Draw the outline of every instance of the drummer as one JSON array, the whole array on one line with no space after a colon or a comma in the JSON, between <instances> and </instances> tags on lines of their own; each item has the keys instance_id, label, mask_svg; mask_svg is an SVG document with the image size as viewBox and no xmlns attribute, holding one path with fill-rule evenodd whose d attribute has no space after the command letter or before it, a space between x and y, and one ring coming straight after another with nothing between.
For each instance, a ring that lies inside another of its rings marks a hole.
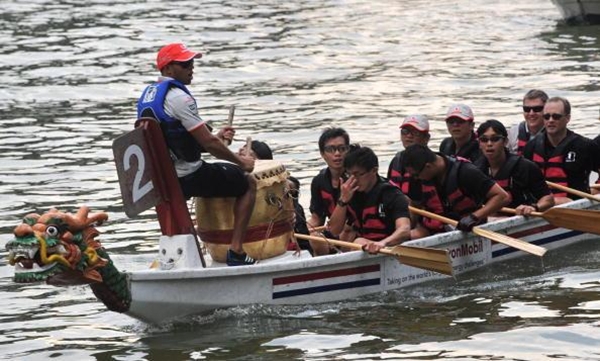
<instances>
[{"instance_id":1,"label":"drummer","mask_svg":"<svg viewBox=\"0 0 600 361\"><path fill-rule=\"evenodd\" d=\"M194 61L203 55L191 50L181 43L172 43L161 48L157 55L157 67L161 74L157 81L146 87L138 101L138 118L152 117L158 120L164 130L165 140L174 161L174 166L185 198L196 197L235 197L234 222L231 242L226 261L229 266L247 265L254 264L255 260L247 255L242 248L255 200L256 192L256 181L250 173L254 167L254 158L235 154L224 145L224 140L233 138L234 130L230 127L225 127L215 135L211 134L211 129L199 115L196 101L186 86L190 84L194 73ZM201 151L205 151L217 158L231 162L208 163L201 159Z\"/></svg>"},{"instance_id":2,"label":"drummer","mask_svg":"<svg viewBox=\"0 0 600 361\"><path fill-rule=\"evenodd\" d=\"M329 223L329 228L332 234L341 234L346 233L353 237L354 242L363 245L364 250L375 254L383 247L395 245L410 239L411 233L411 225L408 207L408 198L397 188L378 175L378 159L374 152L368 147L357 147L349 151L344 158L344 166L350 176L341 186L341 194ZM352 238L341 237L347 240L352 240Z\"/></svg>"}]
</instances>

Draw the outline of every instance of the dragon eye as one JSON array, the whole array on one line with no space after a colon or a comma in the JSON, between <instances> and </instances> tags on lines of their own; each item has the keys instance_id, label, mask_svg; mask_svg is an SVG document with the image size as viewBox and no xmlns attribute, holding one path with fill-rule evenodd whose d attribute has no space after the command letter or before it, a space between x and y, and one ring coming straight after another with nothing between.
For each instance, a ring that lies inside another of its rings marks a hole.
<instances>
[{"instance_id":1,"label":"dragon eye","mask_svg":"<svg viewBox=\"0 0 600 361\"><path fill-rule=\"evenodd\" d=\"M55 237L59 235L60 231L58 227L54 225L51 225L46 228L46 234L51 237Z\"/></svg>"}]
</instances>

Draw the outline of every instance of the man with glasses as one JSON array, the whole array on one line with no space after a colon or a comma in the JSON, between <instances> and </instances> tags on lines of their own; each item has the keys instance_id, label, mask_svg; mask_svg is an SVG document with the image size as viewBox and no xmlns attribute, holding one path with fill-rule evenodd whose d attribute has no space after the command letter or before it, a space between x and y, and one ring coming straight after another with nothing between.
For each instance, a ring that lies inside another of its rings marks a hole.
<instances>
[{"instance_id":1,"label":"man with glasses","mask_svg":"<svg viewBox=\"0 0 600 361\"><path fill-rule=\"evenodd\" d=\"M534 211L545 211L554 205L554 200L541 171L537 165L521 156L509 152L506 147L508 143L506 129L502 123L494 119L490 119L481 124L477 130L478 138L483 156L475 164L483 173L487 174L508 193L510 200L509 207L516 209L518 215L529 215Z\"/></svg>"},{"instance_id":2,"label":"man with glasses","mask_svg":"<svg viewBox=\"0 0 600 361\"><path fill-rule=\"evenodd\" d=\"M414 177L421 180L423 196L422 203L423 208L430 212L454 219L458 221L457 229L467 232L472 230L474 226L486 221L487 217L499 211L504 205L508 204L508 195L499 185L470 162L462 158L450 157L440 153L435 153L424 145L415 144L406 148L403 160L403 165ZM423 217L421 221L411 232L411 238L418 238L441 232L446 229L441 222L429 218Z\"/></svg>"},{"instance_id":3,"label":"man with glasses","mask_svg":"<svg viewBox=\"0 0 600 361\"><path fill-rule=\"evenodd\" d=\"M402 158L404 150L397 153L389 164L387 176L389 183L397 187L414 202L418 203L421 197L421 189L419 181L410 177L410 174L402 166ZM427 117L422 114L414 114L406 117L400 127L400 140L404 149L413 144L418 144L427 145L430 138L429 129L429 123Z\"/></svg>"},{"instance_id":4,"label":"man with glasses","mask_svg":"<svg viewBox=\"0 0 600 361\"><path fill-rule=\"evenodd\" d=\"M523 152L524 156L537 164L543 172L546 180L581 191L589 193L589 181L590 171L598 171L598 155L599 151L592 141L568 129L567 126L571 118L571 105L567 99L560 97L552 97L545 103L543 114L545 131L526 144ZM564 191L552 189L556 204L566 203L572 200Z\"/></svg>"},{"instance_id":5,"label":"man with glasses","mask_svg":"<svg viewBox=\"0 0 600 361\"><path fill-rule=\"evenodd\" d=\"M470 107L463 104L453 104L448 109L445 120L450 137L443 139L440 145L440 152L448 156L461 157L469 160L472 162L476 161L481 155L476 135L474 132L474 116Z\"/></svg>"},{"instance_id":6,"label":"man with glasses","mask_svg":"<svg viewBox=\"0 0 600 361\"><path fill-rule=\"evenodd\" d=\"M523 116L525 120L511 127L508 133L508 148L510 152L522 155L524 148L528 141L541 132L544 128L543 109L549 97L543 90L533 89L526 93L523 99Z\"/></svg>"},{"instance_id":7,"label":"man with glasses","mask_svg":"<svg viewBox=\"0 0 600 361\"><path fill-rule=\"evenodd\" d=\"M344 165L343 163L344 157L349 149L350 142L348 133L343 128L326 128L320 136L318 143L320 153L327 166L318 173L313 179L311 184L310 217L307 221L307 226L312 235L317 236L322 235L318 232L314 231L315 228L324 225L327 219L330 218L334 210L339 199L340 185L346 178ZM314 255L325 255L335 251L327 244L323 242L317 242L311 241L311 245ZM330 239L332 235L326 231L324 235Z\"/></svg>"},{"instance_id":8,"label":"man with glasses","mask_svg":"<svg viewBox=\"0 0 600 361\"><path fill-rule=\"evenodd\" d=\"M255 159L234 153L225 146L223 141L233 139L234 130L230 127L222 128L216 136L212 134L209 125L199 117L196 101L186 86L190 84L193 77L194 59L200 58L202 54L188 49L183 43L172 43L161 48L157 56L157 67L161 74L158 81L146 87L138 101L138 117L152 117L159 121L174 163L175 168L184 197L235 197L233 230L230 248L227 253L227 265L232 266L252 264L256 262L244 252L242 246L255 201L256 191L256 182L253 176L245 172L252 172ZM233 163L207 163L201 159L201 154L204 150L216 157Z\"/></svg>"},{"instance_id":9,"label":"man with glasses","mask_svg":"<svg viewBox=\"0 0 600 361\"><path fill-rule=\"evenodd\" d=\"M362 245L365 250L371 253L377 253L383 247L395 245L410 239L410 222L407 197L397 188L391 185L378 175L378 159L374 152L368 147L358 147L349 151L344 160L344 165L349 175L348 179L342 184L340 197L329 223L330 231L334 234L350 234L352 238L344 238Z\"/></svg>"}]
</instances>

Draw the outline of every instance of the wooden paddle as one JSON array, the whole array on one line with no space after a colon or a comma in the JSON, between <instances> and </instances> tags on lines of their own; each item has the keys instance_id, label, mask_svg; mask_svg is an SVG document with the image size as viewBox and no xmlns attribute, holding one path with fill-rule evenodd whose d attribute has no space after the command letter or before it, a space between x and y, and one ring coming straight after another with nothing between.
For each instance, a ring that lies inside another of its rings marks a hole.
<instances>
[{"instance_id":1,"label":"wooden paddle","mask_svg":"<svg viewBox=\"0 0 600 361\"><path fill-rule=\"evenodd\" d=\"M600 198L598 198L592 194L581 191L568 187L555 183L548 181L545 182L552 188L554 188L562 191L582 198L586 198L597 202L600 202Z\"/></svg>"},{"instance_id":2,"label":"wooden paddle","mask_svg":"<svg viewBox=\"0 0 600 361\"><path fill-rule=\"evenodd\" d=\"M600 235L600 211L592 210L572 209L566 208L554 207L542 212L533 212L529 215L542 218L554 226L583 232L596 234ZM503 213L516 214L516 210L512 208L505 208L500 209Z\"/></svg>"},{"instance_id":3,"label":"wooden paddle","mask_svg":"<svg viewBox=\"0 0 600 361\"><path fill-rule=\"evenodd\" d=\"M440 249L399 245L390 249L386 248L379 249L379 253L395 257L401 263L407 265L432 271L447 275L453 275L452 265L449 256L448 251L444 249ZM350 248L358 250L363 250L362 245L355 243L331 239L323 237L318 237L295 233L295 237L301 239L323 242L338 246Z\"/></svg>"},{"instance_id":4,"label":"wooden paddle","mask_svg":"<svg viewBox=\"0 0 600 361\"><path fill-rule=\"evenodd\" d=\"M523 251L541 257L548 251L545 248L502 234L488 230L482 229L478 227L474 227L472 232L478 235L489 239ZM457 227L458 222L452 219L414 207L409 206L409 210L413 213L445 223Z\"/></svg>"}]
</instances>

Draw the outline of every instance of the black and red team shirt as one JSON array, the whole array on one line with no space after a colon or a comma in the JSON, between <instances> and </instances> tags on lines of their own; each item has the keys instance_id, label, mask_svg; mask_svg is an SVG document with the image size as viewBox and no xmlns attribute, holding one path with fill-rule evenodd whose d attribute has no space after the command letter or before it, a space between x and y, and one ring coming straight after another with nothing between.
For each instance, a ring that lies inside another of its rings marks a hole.
<instances>
[{"instance_id":1,"label":"black and red team shirt","mask_svg":"<svg viewBox=\"0 0 600 361\"><path fill-rule=\"evenodd\" d=\"M311 197L309 210L311 214L316 214L324 221L330 218L335 208L340 195L340 189L332 187L331 177L331 173L328 167L321 170L313 179L311 185ZM347 179L344 175L343 180Z\"/></svg>"},{"instance_id":2,"label":"black and red team shirt","mask_svg":"<svg viewBox=\"0 0 600 361\"><path fill-rule=\"evenodd\" d=\"M457 151L456 148L456 144L453 139L454 138L448 137L443 139L440 145L439 152L447 156L460 157L467 159L472 162L476 162L478 158L482 156L479 145L478 138L476 133L472 132L470 140L462 147Z\"/></svg>"}]
</instances>

